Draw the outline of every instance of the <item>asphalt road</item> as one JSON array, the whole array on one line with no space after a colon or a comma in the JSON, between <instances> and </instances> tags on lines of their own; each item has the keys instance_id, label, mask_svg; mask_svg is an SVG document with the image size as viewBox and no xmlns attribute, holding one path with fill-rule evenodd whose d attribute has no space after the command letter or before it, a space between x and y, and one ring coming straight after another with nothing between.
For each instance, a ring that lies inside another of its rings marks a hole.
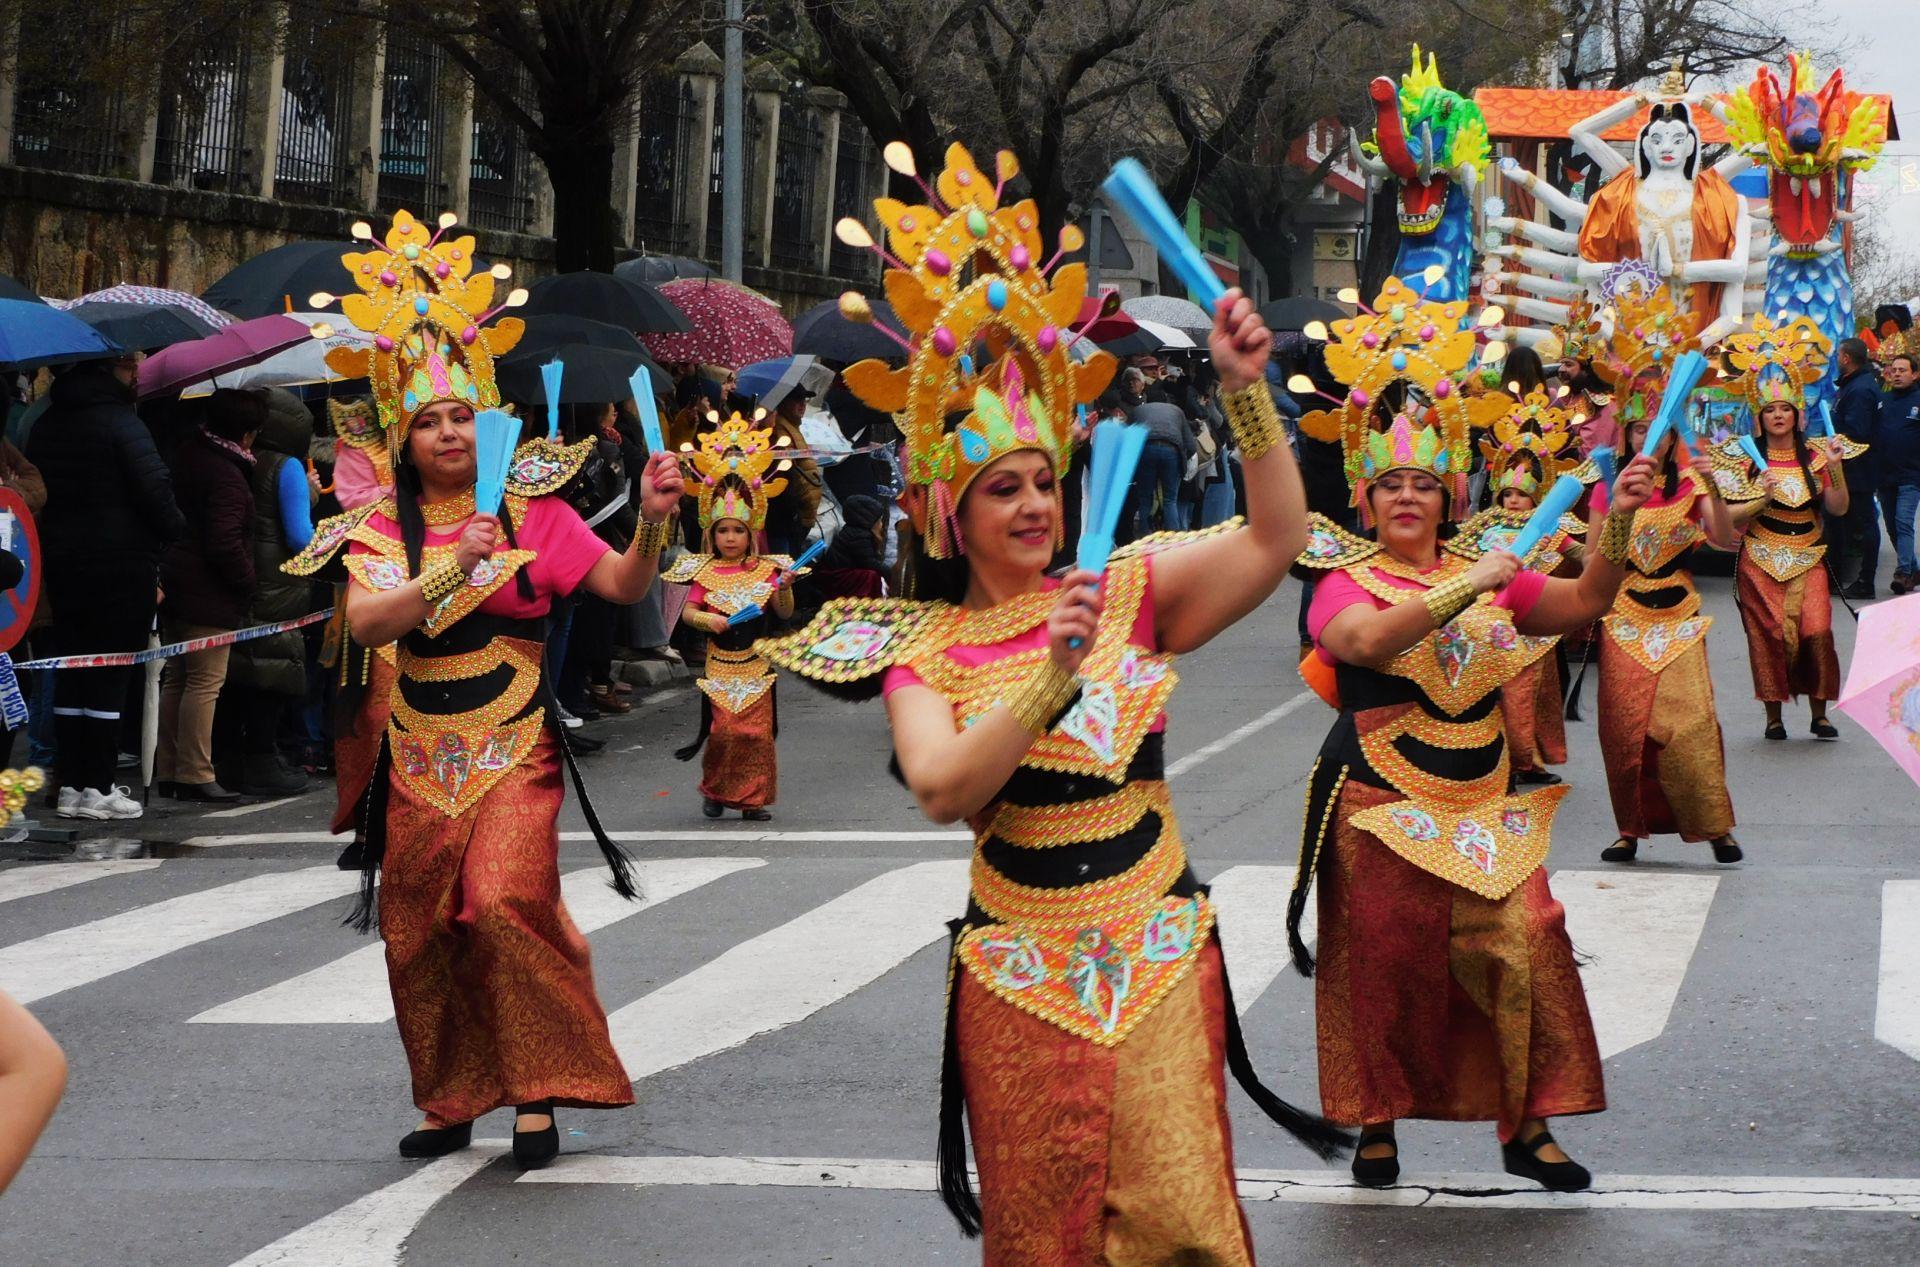
<instances>
[{"instance_id":1,"label":"asphalt road","mask_svg":"<svg viewBox=\"0 0 1920 1267\"><path fill-rule=\"evenodd\" d=\"M597 729L610 742L586 767L603 818L647 863L648 905L610 902L590 842L562 845L571 907L592 933L597 981L640 1101L627 1112L562 1112L564 1159L532 1182L483 1150L428 1165L398 1161L393 1143L416 1120L375 945L338 926L349 880L330 870L325 793L222 817L173 811L82 843L88 863L0 852L0 988L27 995L75 1066L68 1098L35 1158L0 1204L0 1264L37 1267L485 1267L492 1264L954 1264L977 1261L930 1191L945 920L961 909L966 841L925 822L888 775L880 710L838 704L789 681L782 685L781 794L771 825L701 819L693 768L669 757L696 722L684 689ZM1236 1090L1230 1092L1247 1210L1263 1262L1911 1262L1919 1258L1920 886L1914 862L1920 793L1844 718L1840 743L1808 740L1802 712L1787 744L1762 741L1729 580L1707 579L1710 643L1746 864L1716 868L1704 847L1658 840L1632 868L1597 861L1612 832L1591 718L1572 727L1571 793L1558 818L1549 868L1582 951L1606 1061L1609 1112L1556 1124L1558 1137L1600 1177L1594 1194L1554 1198L1505 1178L1490 1125L1403 1125L1403 1188L1367 1194L1286 1141ZM1290 584L1249 621L1182 665L1169 731L1176 801L1198 872L1218 881L1224 937L1255 1061L1283 1096L1315 1102L1311 985L1283 969L1279 922L1297 848L1304 779L1331 716L1294 674L1296 586ZM478 1133L503 1139L512 1121L502 1112Z\"/></svg>"}]
</instances>

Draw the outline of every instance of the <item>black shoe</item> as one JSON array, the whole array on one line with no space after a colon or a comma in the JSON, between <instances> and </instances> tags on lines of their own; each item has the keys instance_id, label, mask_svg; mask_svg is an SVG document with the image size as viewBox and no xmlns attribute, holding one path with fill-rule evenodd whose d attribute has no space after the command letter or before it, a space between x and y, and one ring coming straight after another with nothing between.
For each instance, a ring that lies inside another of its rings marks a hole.
<instances>
[{"instance_id":1,"label":"black shoe","mask_svg":"<svg viewBox=\"0 0 1920 1267\"><path fill-rule=\"evenodd\" d=\"M1731 835L1726 835L1710 841L1714 859L1717 863L1726 864L1738 863L1743 860L1744 855L1741 848Z\"/></svg>"},{"instance_id":2,"label":"black shoe","mask_svg":"<svg viewBox=\"0 0 1920 1267\"><path fill-rule=\"evenodd\" d=\"M1601 860L1611 862L1630 862L1635 860L1637 853L1638 839L1622 836L1612 845L1602 851Z\"/></svg>"},{"instance_id":3,"label":"black shoe","mask_svg":"<svg viewBox=\"0 0 1920 1267\"><path fill-rule=\"evenodd\" d=\"M1812 735L1818 739L1827 740L1837 740L1841 735L1828 718L1823 716L1812 721L1810 729Z\"/></svg>"},{"instance_id":4,"label":"black shoe","mask_svg":"<svg viewBox=\"0 0 1920 1267\"><path fill-rule=\"evenodd\" d=\"M1870 601L1876 599L1877 595L1874 585L1858 582L1845 588L1841 592L1843 598L1854 601Z\"/></svg>"},{"instance_id":5,"label":"black shoe","mask_svg":"<svg viewBox=\"0 0 1920 1267\"><path fill-rule=\"evenodd\" d=\"M605 746L604 740L587 737L575 732L570 732L566 743L576 755L585 755L601 751Z\"/></svg>"},{"instance_id":6,"label":"black shoe","mask_svg":"<svg viewBox=\"0 0 1920 1267\"><path fill-rule=\"evenodd\" d=\"M1789 737L1783 722L1771 722L1766 725L1763 735L1765 739L1772 741L1784 741Z\"/></svg>"},{"instance_id":7,"label":"black shoe","mask_svg":"<svg viewBox=\"0 0 1920 1267\"><path fill-rule=\"evenodd\" d=\"M1395 1135L1391 1132L1372 1132L1361 1135L1351 1165L1352 1174L1357 1183L1370 1188L1388 1187L1397 1182L1400 1170ZM1366 1148L1382 1143L1394 1145L1394 1152L1384 1157L1367 1158L1361 1155Z\"/></svg>"},{"instance_id":8,"label":"black shoe","mask_svg":"<svg viewBox=\"0 0 1920 1267\"><path fill-rule=\"evenodd\" d=\"M232 803L240 800L240 794L226 789L216 781L202 784L174 783L171 795L182 801L213 803Z\"/></svg>"},{"instance_id":9,"label":"black shoe","mask_svg":"<svg viewBox=\"0 0 1920 1267\"><path fill-rule=\"evenodd\" d=\"M703 798L702 812L704 816L710 819L718 819L724 811L724 806L719 802L710 798Z\"/></svg>"},{"instance_id":10,"label":"black shoe","mask_svg":"<svg viewBox=\"0 0 1920 1267\"><path fill-rule=\"evenodd\" d=\"M434 1129L419 1129L408 1134L399 1142L400 1155L409 1158L429 1158L443 1156L466 1148L471 1144L472 1122Z\"/></svg>"},{"instance_id":11,"label":"black shoe","mask_svg":"<svg viewBox=\"0 0 1920 1267\"><path fill-rule=\"evenodd\" d=\"M1563 782L1562 777L1549 770L1543 769L1516 771L1515 777L1518 784L1548 786L1557 785Z\"/></svg>"},{"instance_id":12,"label":"black shoe","mask_svg":"<svg viewBox=\"0 0 1920 1267\"><path fill-rule=\"evenodd\" d=\"M765 808L754 808L742 810L742 817L744 821L761 822L772 821L773 815L771 811Z\"/></svg>"},{"instance_id":13,"label":"black shoe","mask_svg":"<svg viewBox=\"0 0 1920 1267\"><path fill-rule=\"evenodd\" d=\"M1554 1141L1549 1131L1543 1130L1531 1140L1523 1143L1518 1139L1502 1144L1502 1156L1507 1173L1532 1180L1553 1191L1570 1192L1584 1190L1591 1186L1591 1174L1586 1168L1573 1161L1547 1162L1539 1159L1538 1150Z\"/></svg>"},{"instance_id":14,"label":"black shoe","mask_svg":"<svg viewBox=\"0 0 1920 1267\"><path fill-rule=\"evenodd\" d=\"M156 782L154 789L156 795L162 798L170 799L177 796L181 785L176 781L167 780Z\"/></svg>"},{"instance_id":15,"label":"black shoe","mask_svg":"<svg viewBox=\"0 0 1920 1267\"><path fill-rule=\"evenodd\" d=\"M245 783L249 791L258 795L281 796L295 795L306 791L307 781L305 774L285 764L277 754L261 756L249 756L244 761Z\"/></svg>"},{"instance_id":16,"label":"black shoe","mask_svg":"<svg viewBox=\"0 0 1920 1267\"><path fill-rule=\"evenodd\" d=\"M343 849L336 862L337 869L344 871L360 871L363 867L365 844L364 840L354 840Z\"/></svg>"},{"instance_id":17,"label":"black shoe","mask_svg":"<svg viewBox=\"0 0 1920 1267\"><path fill-rule=\"evenodd\" d=\"M1912 577L1904 572L1897 572L1890 581L1889 590L1895 595L1903 595L1909 592L1912 584Z\"/></svg>"},{"instance_id":18,"label":"black shoe","mask_svg":"<svg viewBox=\"0 0 1920 1267\"><path fill-rule=\"evenodd\" d=\"M551 1118L547 1128L536 1131L514 1131L512 1139L512 1150L515 1163L521 1171L540 1169L548 1165L559 1153L559 1136L557 1124L550 1101L517 1106L517 1112L521 1114L546 1114Z\"/></svg>"}]
</instances>

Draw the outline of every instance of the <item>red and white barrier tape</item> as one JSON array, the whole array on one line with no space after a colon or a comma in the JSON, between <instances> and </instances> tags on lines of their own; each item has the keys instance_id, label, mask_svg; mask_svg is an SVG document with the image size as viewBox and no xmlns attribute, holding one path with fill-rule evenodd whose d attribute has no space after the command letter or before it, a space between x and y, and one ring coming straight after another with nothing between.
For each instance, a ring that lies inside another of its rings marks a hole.
<instances>
[{"instance_id":1,"label":"red and white barrier tape","mask_svg":"<svg viewBox=\"0 0 1920 1267\"><path fill-rule=\"evenodd\" d=\"M255 639L308 626L331 617L335 609L330 607L295 619L212 635L135 652L89 654L48 658L16 663L13 667L18 670L56 669L136 666L179 655Z\"/></svg>"}]
</instances>

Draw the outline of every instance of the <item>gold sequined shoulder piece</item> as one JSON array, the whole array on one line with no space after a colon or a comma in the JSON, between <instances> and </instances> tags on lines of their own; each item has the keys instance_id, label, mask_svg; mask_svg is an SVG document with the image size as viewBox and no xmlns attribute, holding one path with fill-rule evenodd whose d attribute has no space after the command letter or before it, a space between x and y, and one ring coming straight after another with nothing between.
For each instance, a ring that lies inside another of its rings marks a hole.
<instances>
[{"instance_id":1,"label":"gold sequined shoulder piece","mask_svg":"<svg viewBox=\"0 0 1920 1267\"><path fill-rule=\"evenodd\" d=\"M1340 527L1321 514L1315 513L1308 516L1309 542L1297 561L1298 565L1312 569L1329 571L1345 569L1360 561L1380 554L1383 549L1375 542L1368 541Z\"/></svg>"},{"instance_id":2,"label":"gold sequined shoulder piece","mask_svg":"<svg viewBox=\"0 0 1920 1267\"><path fill-rule=\"evenodd\" d=\"M1234 516L1209 528L1192 531L1163 531L1150 534L1115 550L1109 558L1109 564L1126 560L1151 556L1234 531L1246 526L1246 519L1241 516Z\"/></svg>"},{"instance_id":3,"label":"gold sequined shoulder piece","mask_svg":"<svg viewBox=\"0 0 1920 1267\"><path fill-rule=\"evenodd\" d=\"M1765 483L1754 469L1752 461L1737 441L1730 440L1722 444L1709 446L1707 451L1713 467L1712 477L1715 487L1724 501L1736 503L1760 500L1768 495Z\"/></svg>"},{"instance_id":4,"label":"gold sequined shoulder piece","mask_svg":"<svg viewBox=\"0 0 1920 1267\"><path fill-rule=\"evenodd\" d=\"M506 487L509 494L528 498L553 494L568 484L578 473L594 450L595 438L589 437L568 446L544 437L536 437L519 445L509 469Z\"/></svg>"},{"instance_id":5,"label":"gold sequined shoulder piece","mask_svg":"<svg viewBox=\"0 0 1920 1267\"><path fill-rule=\"evenodd\" d=\"M316 525L313 538L305 548L282 565L282 571L293 576L310 576L324 568L341 548L354 539L354 534L375 513L391 513L394 507L390 499L383 499L328 518Z\"/></svg>"},{"instance_id":6,"label":"gold sequined shoulder piece","mask_svg":"<svg viewBox=\"0 0 1920 1267\"><path fill-rule=\"evenodd\" d=\"M754 649L772 663L815 681L846 684L868 678L902 660L920 635L958 611L950 604L886 598L830 599L804 628L784 638L759 640Z\"/></svg>"},{"instance_id":7,"label":"gold sequined shoulder piece","mask_svg":"<svg viewBox=\"0 0 1920 1267\"><path fill-rule=\"evenodd\" d=\"M1510 511L1491 506L1468 520L1442 548L1447 553L1475 561L1488 552L1508 548L1530 517L1530 513ZM1562 515L1556 530L1540 542L1525 562L1528 567L1551 571L1563 556L1562 539L1583 536L1587 530L1585 522L1571 514Z\"/></svg>"},{"instance_id":8,"label":"gold sequined shoulder piece","mask_svg":"<svg viewBox=\"0 0 1920 1267\"><path fill-rule=\"evenodd\" d=\"M674 583L685 584L691 582L697 575L711 560L711 556L699 553L683 553L665 570L660 573L660 580Z\"/></svg>"}]
</instances>

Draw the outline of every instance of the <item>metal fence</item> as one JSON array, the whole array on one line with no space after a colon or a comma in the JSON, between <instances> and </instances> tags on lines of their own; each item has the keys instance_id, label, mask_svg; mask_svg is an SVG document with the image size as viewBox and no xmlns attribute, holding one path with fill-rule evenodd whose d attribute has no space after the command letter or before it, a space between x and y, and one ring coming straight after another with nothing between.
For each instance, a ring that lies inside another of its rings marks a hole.
<instances>
[{"instance_id":1,"label":"metal fence","mask_svg":"<svg viewBox=\"0 0 1920 1267\"><path fill-rule=\"evenodd\" d=\"M430 222L448 200L447 187L439 169L446 127L442 88L444 54L433 42L418 34L393 27L388 31L381 117L381 144L377 198L378 209L388 212L407 207Z\"/></svg>"},{"instance_id":2,"label":"metal fence","mask_svg":"<svg viewBox=\"0 0 1920 1267\"><path fill-rule=\"evenodd\" d=\"M634 246L646 254L684 254L690 247L682 196L693 178L700 110L692 85L682 75L662 74L646 79L641 91L635 195Z\"/></svg>"},{"instance_id":3,"label":"metal fence","mask_svg":"<svg viewBox=\"0 0 1920 1267\"><path fill-rule=\"evenodd\" d=\"M834 177L832 218L836 221L850 216L874 228L872 201L874 193L874 149L868 134L852 115L843 113L841 117ZM877 277L878 259L871 251L845 246L836 235L833 239L829 259L829 271L833 276L852 281L871 282Z\"/></svg>"},{"instance_id":4,"label":"metal fence","mask_svg":"<svg viewBox=\"0 0 1920 1267\"><path fill-rule=\"evenodd\" d=\"M32 57L22 52L15 98L14 129L11 162L21 166L91 175L121 174L130 164L127 130L135 118L120 90L74 79L72 69L97 57L97 48L113 48L120 40L111 18L81 9L62 21L40 24Z\"/></svg>"},{"instance_id":5,"label":"metal fence","mask_svg":"<svg viewBox=\"0 0 1920 1267\"><path fill-rule=\"evenodd\" d=\"M274 197L286 201L351 206L359 201L352 120L356 97L356 57L351 55L343 37L347 22L327 12L314 0L296 0L289 5L286 29L279 143L275 168Z\"/></svg>"},{"instance_id":6,"label":"metal fence","mask_svg":"<svg viewBox=\"0 0 1920 1267\"><path fill-rule=\"evenodd\" d=\"M818 181L825 148L824 127L818 112L802 93L792 93L783 101L776 147L770 261L773 267L810 271L817 265L821 229L815 222Z\"/></svg>"},{"instance_id":7,"label":"metal fence","mask_svg":"<svg viewBox=\"0 0 1920 1267\"><path fill-rule=\"evenodd\" d=\"M723 152L729 140L725 133L724 125L716 109L711 150L707 223L705 227L706 257L716 262L722 258L723 190ZM757 186L756 166L764 130L760 115L749 102L744 111L745 121L742 169L743 215L750 220L754 210L754 191ZM746 243L752 244L757 235L749 222L745 232Z\"/></svg>"},{"instance_id":8,"label":"metal fence","mask_svg":"<svg viewBox=\"0 0 1920 1267\"><path fill-rule=\"evenodd\" d=\"M250 151L246 143L246 118L252 69L251 33L237 21L226 29L197 32L182 40L187 55L161 74L155 140L153 179L158 184L231 192L247 192Z\"/></svg>"},{"instance_id":9,"label":"metal fence","mask_svg":"<svg viewBox=\"0 0 1920 1267\"><path fill-rule=\"evenodd\" d=\"M469 175L469 222L478 228L524 233L533 221L532 173L527 143L521 127L490 97L476 86L474 90L472 150ZM502 65L489 81L509 84L513 101L529 114L539 116L531 75L523 64Z\"/></svg>"}]
</instances>

